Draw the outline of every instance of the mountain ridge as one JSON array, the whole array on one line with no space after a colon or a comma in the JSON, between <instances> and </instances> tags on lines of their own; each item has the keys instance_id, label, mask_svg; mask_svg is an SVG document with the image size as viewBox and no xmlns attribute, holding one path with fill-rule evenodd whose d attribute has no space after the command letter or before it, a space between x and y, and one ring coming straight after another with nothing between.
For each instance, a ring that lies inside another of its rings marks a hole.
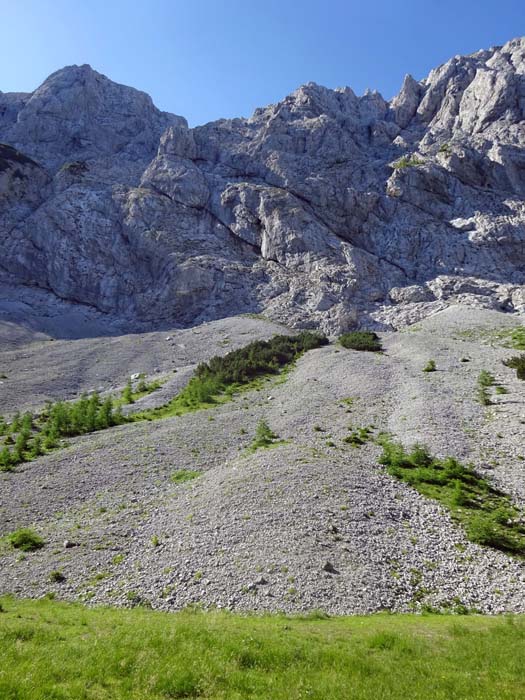
<instances>
[{"instance_id":1,"label":"mountain ridge","mask_svg":"<svg viewBox=\"0 0 525 700\"><path fill-rule=\"evenodd\" d=\"M185 118L158 110L146 93L114 83L88 66L69 66L54 72L34 93L0 93L0 141L36 162L20 162L3 146L0 173L0 245L4 254L0 270L0 283L48 291L51 296L96 309L112 319L157 325L168 322L183 326L244 312L258 312L294 327L318 327L332 333L361 325L398 329L457 302L521 313L525 310L525 39L514 39L505 45L450 59L419 82L407 74L399 94L388 102L376 91L357 97L349 87L332 90L309 82L276 104L256 109L251 117L213 122L189 129Z\"/></svg>"}]
</instances>

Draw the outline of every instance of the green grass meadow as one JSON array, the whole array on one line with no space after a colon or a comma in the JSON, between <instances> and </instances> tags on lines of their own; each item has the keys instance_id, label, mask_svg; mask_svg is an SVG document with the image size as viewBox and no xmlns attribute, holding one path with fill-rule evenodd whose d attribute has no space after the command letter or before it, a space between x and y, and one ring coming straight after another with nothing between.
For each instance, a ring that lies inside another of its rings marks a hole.
<instances>
[{"instance_id":1,"label":"green grass meadow","mask_svg":"<svg viewBox=\"0 0 525 700\"><path fill-rule=\"evenodd\" d=\"M198 612L162 613L140 608L125 610L93 608L47 600L34 601L3 598L0 616L0 699L5 700L36 700L210 698L234 700L258 699L377 700L454 700L469 699L518 700L525 697L525 618L519 617L378 615L342 618L267 616L245 616L222 612Z\"/></svg>"}]
</instances>

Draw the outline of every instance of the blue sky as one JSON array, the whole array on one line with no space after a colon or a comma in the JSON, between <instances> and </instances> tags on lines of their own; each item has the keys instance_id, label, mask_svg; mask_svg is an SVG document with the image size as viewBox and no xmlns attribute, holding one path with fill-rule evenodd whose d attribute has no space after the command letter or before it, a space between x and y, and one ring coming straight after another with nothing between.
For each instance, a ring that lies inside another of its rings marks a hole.
<instances>
[{"instance_id":1,"label":"blue sky","mask_svg":"<svg viewBox=\"0 0 525 700\"><path fill-rule=\"evenodd\" d=\"M399 90L404 74L410 71L418 80L449 57L504 43L510 38L525 35L525 6L523 1L452 0L343 1L281 0L142 0L0 0L2 39L0 43L0 91L32 91L50 74L64 65L88 63L112 79L147 91L159 107L185 116L192 126L222 117L249 116L255 107L278 101L301 84L311 80L330 87L349 85L360 95L368 87L378 90L388 99Z\"/></svg>"}]
</instances>

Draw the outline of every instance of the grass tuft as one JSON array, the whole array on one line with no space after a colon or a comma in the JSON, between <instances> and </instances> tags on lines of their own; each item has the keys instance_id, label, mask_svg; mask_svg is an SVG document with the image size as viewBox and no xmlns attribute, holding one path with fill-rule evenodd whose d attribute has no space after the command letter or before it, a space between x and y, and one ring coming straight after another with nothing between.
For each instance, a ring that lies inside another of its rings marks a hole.
<instances>
[{"instance_id":1,"label":"grass tuft","mask_svg":"<svg viewBox=\"0 0 525 700\"><path fill-rule=\"evenodd\" d=\"M199 471L184 469L182 469L175 472L171 475L171 481L174 483L183 483L197 478L201 476L201 472Z\"/></svg>"},{"instance_id":2,"label":"grass tuft","mask_svg":"<svg viewBox=\"0 0 525 700\"><path fill-rule=\"evenodd\" d=\"M433 372L437 370L436 366L436 362L432 359L430 360L429 360L425 366L422 371L425 372Z\"/></svg>"}]
</instances>

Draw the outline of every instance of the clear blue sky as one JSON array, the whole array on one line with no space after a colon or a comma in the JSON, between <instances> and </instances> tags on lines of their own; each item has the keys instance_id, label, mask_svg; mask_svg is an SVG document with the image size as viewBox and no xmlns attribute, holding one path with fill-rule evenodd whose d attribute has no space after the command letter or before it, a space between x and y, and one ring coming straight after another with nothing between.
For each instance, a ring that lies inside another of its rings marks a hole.
<instances>
[{"instance_id":1,"label":"clear blue sky","mask_svg":"<svg viewBox=\"0 0 525 700\"><path fill-rule=\"evenodd\" d=\"M368 87L378 90L388 99L398 91L405 72L421 80L431 68L456 55L504 43L510 38L525 35L525 0L363 0L359 2L352 0L125 0L0 0L0 91L33 91L50 73L65 65L87 63L114 80L147 91L160 108L184 115L192 126L222 117L249 116L255 107L278 101L301 84L311 80L330 87L349 85L360 95Z\"/></svg>"}]
</instances>

